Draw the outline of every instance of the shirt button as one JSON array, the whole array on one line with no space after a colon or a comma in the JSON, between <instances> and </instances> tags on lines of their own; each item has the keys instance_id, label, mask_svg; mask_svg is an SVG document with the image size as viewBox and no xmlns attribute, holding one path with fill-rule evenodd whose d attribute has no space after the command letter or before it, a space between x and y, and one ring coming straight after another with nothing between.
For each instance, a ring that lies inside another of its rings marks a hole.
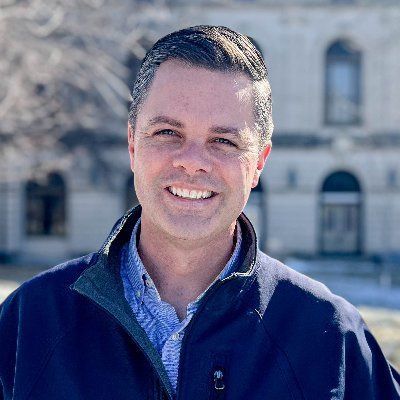
<instances>
[{"instance_id":1,"label":"shirt button","mask_svg":"<svg viewBox=\"0 0 400 400\"><path fill-rule=\"evenodd\" d=\"M150 279L146 279L146 286L150 288L153 287L153 281Z\"/></svg>"},{"instance_id":2,"label":"shirt button","mask_svg":"<svg viewBox=\"0 0 400 400\"><path fill-rule=\"evenodd\" d=\"M175 333L172 335L172 339L176 341L180 339L180 334L179 333Z\"/></svg>"},{"instance_id":3,"label":"shirt button","mask_svg":"<svg viewBox=\"0 0 400 400\"><path fill-rule=\"evenodd\" d=\"M141 297L141 291L139 290L137 291L136 292L136 297L139 298Z\"/></svg>"}]
</instances>

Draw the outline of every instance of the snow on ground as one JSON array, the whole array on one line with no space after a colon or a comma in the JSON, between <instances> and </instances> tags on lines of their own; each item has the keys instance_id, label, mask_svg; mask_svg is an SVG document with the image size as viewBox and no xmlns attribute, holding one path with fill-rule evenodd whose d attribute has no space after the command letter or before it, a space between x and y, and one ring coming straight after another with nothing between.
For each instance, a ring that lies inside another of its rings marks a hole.
<instances>
[{"instance_id":1,"label":"snow on ground","mask_svg":"<svg viewBox=\"0 0 400 400\"><path fill-rule=\"evenodd\" d=\"M396 366L397 370L400 371L400 311L396 310L385 309L366 307L360 307L361 314L373 334L376 338L384 353L387 358L392 364Z\"/></svg>"},{"instance_id":2,"label":"snow on ground","mask_svg":"<svg viewBox=\"0 0 400 400\"><path fill-rule=\"evenodd\" d=\"M390 274L387 269L378 269L376 265L370 262L363 262L344 260L304 260L293 258L289 258L285 260L287 265L294 269L323 283L334 293L345 298L351 303L358 307L363 306L367 306L388 308L400 310L400 285L397 284L399 272Z\"/></svg>"}]
</instances>

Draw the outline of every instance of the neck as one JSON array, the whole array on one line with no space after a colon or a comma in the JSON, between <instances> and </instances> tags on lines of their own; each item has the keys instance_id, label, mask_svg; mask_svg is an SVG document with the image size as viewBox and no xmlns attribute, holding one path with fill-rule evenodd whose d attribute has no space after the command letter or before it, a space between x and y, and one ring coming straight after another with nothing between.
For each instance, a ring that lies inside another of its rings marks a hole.
<instances>
[{"instance_id":1,"label":"neck","mask_svg":"<svg viewBox=\"0 0 400 400\"><path fill-rule=\"evenodd\" d=\"M204 292L220 273L230 258L234 247L234 237L235 223L229 231L215 237L191 242L172 239L161 234L157 234L146 221L142 219L138 251L145 268L151 277L162 299L172 305L177 312L179 318L183 319L186 314L186 308L189 303L194 301L200 294Z\"/></svg>"}]
</instances>

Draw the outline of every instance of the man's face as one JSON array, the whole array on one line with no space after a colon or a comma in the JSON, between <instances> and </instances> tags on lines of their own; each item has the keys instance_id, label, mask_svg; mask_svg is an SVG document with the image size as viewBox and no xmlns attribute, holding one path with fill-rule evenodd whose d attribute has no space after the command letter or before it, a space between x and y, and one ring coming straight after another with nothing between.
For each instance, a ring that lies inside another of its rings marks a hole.
<instances>
[{"instance_id":1,"label":"man's face","mask_svg":"<svg viewBox=\"0 0 400 400\"><path fill-rule=\"evenodd\" d=\"M254 130L254 122L250 80L243 74L223 73L185 65L177 61L166 61L160 66L138 115L134 132L128 132L131 168L134 173L136 194L142 206L142 223L148 225L152 230L169 238L195 240L220 237L233 231L236 220L246 204L252 187L257 185L259 176L269 152L269 146L260 154L258 138Z\"/></svg>"}]
</instances>

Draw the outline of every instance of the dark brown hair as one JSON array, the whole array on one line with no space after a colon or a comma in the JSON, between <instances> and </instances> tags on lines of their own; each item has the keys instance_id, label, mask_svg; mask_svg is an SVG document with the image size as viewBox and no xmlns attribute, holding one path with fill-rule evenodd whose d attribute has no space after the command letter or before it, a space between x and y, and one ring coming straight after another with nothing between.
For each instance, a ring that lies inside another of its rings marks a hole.
<instances>
[{"instance_id":1,"label":"dark brown hair","mask_svg":"<svg viewBox=\"0 0 400 400\"><path fill-rule=\"evenodd\" d=\"M248 37L223 26L211 26L201 25L180 30L169 34L158 40L148 52L143 60L132 90L132 100L129 112L129 123L134 129L137 116L144 101L159 66L164 62L172 59L181 61L189 65L227 73L243 73L249 77L253 83L253 95L256 129L259 135L260 149L271 143L271 138L273 130L271 89L267 77L268 73L263 57Z\"/></svg>"}]
</instances>

